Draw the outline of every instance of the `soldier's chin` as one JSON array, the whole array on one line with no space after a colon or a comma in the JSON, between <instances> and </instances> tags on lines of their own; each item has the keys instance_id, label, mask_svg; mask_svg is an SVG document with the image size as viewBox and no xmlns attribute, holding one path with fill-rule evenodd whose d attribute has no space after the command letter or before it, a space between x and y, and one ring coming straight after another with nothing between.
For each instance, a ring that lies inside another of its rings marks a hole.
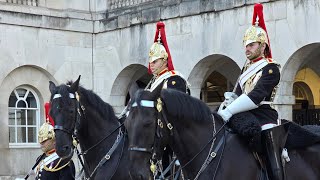
<instances>
[{"instance_id":1,"label":"soldier's chin","mask_svg":"<svg viewBox=\"0 0 320 180\"><path fill-rule=\"evenodd\" d=\"M251 60L255 60L258 56L256 56L249 54L248 56L247 54L247 59Z\"/></svg>"}]
</instances>

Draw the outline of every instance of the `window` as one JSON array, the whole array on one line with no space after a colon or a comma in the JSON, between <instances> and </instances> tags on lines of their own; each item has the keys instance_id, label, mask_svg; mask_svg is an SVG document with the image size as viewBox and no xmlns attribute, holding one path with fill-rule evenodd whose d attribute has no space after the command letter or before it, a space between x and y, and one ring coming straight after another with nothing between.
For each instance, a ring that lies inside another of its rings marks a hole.
<instances>
[{"instance_id":1,"label":"window","mask_svg":"<svg viewBox=\"0 0 320 180\"><path fill-rule=\"evenodd\" d=\"M8 114L9 120L9 147L26 147L28 146L33 147L39 147L38 142L37 135L38 129L40 125L40 117L39 100L34 91L27 87L17 87L11 94L9 100L9 105L8 109L9 115Z\"/></svg>"}]
</instances>

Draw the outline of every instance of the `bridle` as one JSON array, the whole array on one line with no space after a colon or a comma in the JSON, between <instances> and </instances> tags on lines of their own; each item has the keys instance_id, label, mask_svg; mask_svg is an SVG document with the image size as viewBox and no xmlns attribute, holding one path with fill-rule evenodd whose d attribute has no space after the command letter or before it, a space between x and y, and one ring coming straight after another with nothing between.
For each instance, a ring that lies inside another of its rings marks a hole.
<instances>
[{"instance_id":1,"label":"bridle","mask_svg":"<svg viewBox=\"0 0 320 180\"><path fill-rule=\"evenodd\" d=\"M73 129L68 129L64 127L61 125L56 125L55 123L54 129L55 131L58 130L62 131L68 134L73 136L73 134L74 136L76 132L75 132L76 130L75 125ZM55 94L52 99L52 100L57 99L62 97L61 94ZM75 99L75 94L69 93L69 98L74 99ZM75 123L80 123L80 119L76 118L75 121Z\"/></svg>"},{"instance_id":2,"label":"bridle","mask_svg":"<svg viewBox=\"0 0 320 180\"><path fill-rule=\"evenodd\" d=\"M73 129L69 129L64 127L61 125L55 125L54 128L55 131L59 130L68 134L71 135L71 136L73 140L73 144L74 148L77 153L78 158L84 170L85 176L89 178L84 178L87 180L91 179L98 169L107 161L111 158L111 156L120 143L124 138L124 134L121 129L123 125L123 123L119 124L119 126L110 133L95 144L90 147L86 150L82 152L78 150L77 145L79 144L78 133L78 127L80 126L80 122L81 116L85 116L85 108L80 102L79 94L76 92L75 94L71 93L69 93L69 98L71 99L75 99L77 102L77 111L74 124ZM95 168L94 168L93 172L89 173L88 166L85 161L81 160L86 158L83 156L96 147L105 140L109 137L118 130L119 130L119 132L115 141L113 145L106 155L102 157L102 158ZM61 94L55 94L52 99L53 101L53 99L62 98Z\"/></svg>"},{"instance_id":3,"label":"bridle","mask_svg":"<svg viewBox=\"0 0 320 180\"><path fill-rule=\"evenodd\" d=\"M156 124L155 129L156 133L155 134L153 143L152 147L146 148L148 147L143 147L133 146L129 147L128 151L135 151L140 152L147 153L151 155L150 164L150 169L154 177L159 171L164 177L163 173L169 171L170 166L165 170L163 171L161 157L161 151L162 153L161 146L161 140L163 137L163 126L164 124L161 119L165 119L168 125L167 127L171 129L172 131L172 125L167 121L167 118L162 118L164 114L160 111L162 111L162 103L160 97L157 102L148 100L142 100L140 101L140 105L141 107L154 108L156 107L159 113L157 118L158 120L158 124ZM137 107L138 105L135 101L131 106L131 108ZM174 163L169 163L173 166ZM173 135L171 131L170 133L172 135Z\"/></svg>"},{"instance_id":4,"label":"bridle","mask_svg":"<svg viewBox=\"0 0 320 180\"><path fill-rule=\"evenodd\" d=\"M159 172L162 173L162 169L157 165L162 161L157 158L159 153L157 152L161 151L159 145L160 143L155 140L161 141L163 128L166 127L169 131L170 136L172 137L174 128L172 124L168 120L165 112L163 111L164 105L160 97L156 101L146 100L140 100L139 105L135 101L130 107L138 107L138 106L150 108L155 108L158 113L157 117L157 121L153 146L151 148L141 147L135 146L129 147L129 151L135 151L149 153L152 155L150 161L150 169L154 176ZM220 156L218 164L216 168L215 173L213 179L215 179L216 174L220 164L226 142L226 134L224 134L215 148L213 149L215 143L216 137L223 128L226 133L225 127L226 123L223 124L217 132L215 128L215 122L214 117L215 116L211 115L213 120L213 136L203 148L193 157L184 165L177 170L175 174L181 171L185 167L193 161L210 143L212 141L210 149L206 159L196 175L195 180L198 179L201 174L207 167L210 163L216 156L219 150L223 144L223 149Z\"/></svg>"}]
</instances>

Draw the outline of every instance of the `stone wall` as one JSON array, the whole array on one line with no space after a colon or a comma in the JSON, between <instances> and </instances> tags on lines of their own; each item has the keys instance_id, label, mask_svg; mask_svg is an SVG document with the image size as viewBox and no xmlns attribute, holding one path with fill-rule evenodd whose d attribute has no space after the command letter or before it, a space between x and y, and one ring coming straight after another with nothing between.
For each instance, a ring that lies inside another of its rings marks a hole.
<instances>
[{"instance_id":1,"label":"stone wall","mask_svg":"<svg viewBox=\"0 0 320 180\"><path fill-rule=\"evenodd\" d=\"M40 6L20 5L0 0L0 132L0 175L5 177L25 174L33 164L40 151L36 148L25 148L17 149L9 148L8 141L8 98L13 89L21 85L31 85L39 94L42 104L49 100L48 81L52 80L58 84L64 83L68 80L74 80L81 74L81 83L84 87L95 90L101 98L113 105L118 114L123 109L129 85L147 72L147 61L148 51L153 41L156 21L163 20L166 25L167 38L174 63L177 70L184 74L190 83L193 96L199 97L203 80L213 71L217 71L224 75L233 82L245 60L242 44L242 39L245 29L249 27L252 17L253 1L235 0L231 1L195 0L164 0L150 1L146 0L122 1L111 1L125 4L120 6L103 0L87 1L83 0L57 1L38 1L47 2ZM264 2L266 22L270 38L274 59L282 65L282 72L283 76L276 101L277 107L282 113L281 118L291 119L292 114L291 107L295 100L292 94L292 87L295 75L301 66L305 65L319 67L318 61L310 60L320 57L318 53L320 45L320 12L319 8L320 2L315 0L301 1L289 0L267 1L260 0Z\"/></svg>"}]
</instances>

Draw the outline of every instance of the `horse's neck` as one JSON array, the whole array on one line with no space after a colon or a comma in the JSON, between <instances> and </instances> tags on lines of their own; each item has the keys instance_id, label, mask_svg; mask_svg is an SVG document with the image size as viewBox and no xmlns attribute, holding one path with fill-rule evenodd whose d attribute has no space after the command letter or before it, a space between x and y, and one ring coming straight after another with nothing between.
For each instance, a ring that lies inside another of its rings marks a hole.
<instances>
[{"instance_id":1,"label":"horse's neck","mask_svg":"<svg viewBox=\"0 0 320 180\"><path fill-rule=\"evenodd\" d=\"M90 109L86 107L86 114L81 117L79 132L79 138L80 144L82 151L84 151L90 148L98 143L97 147L93 148L87 153L86 157L87 161L91 167L96 165L112 146L118 134L118 131L113 132L119 125L118 121L114 114L107 117L103 117L94 110L94 108ZM99 143L104 137L106 139ZM112 134L109 136L107 135Z\"/></svg>"},{"instance_id":2,"label":"horse's neck","mask_svg":"<svg viewBox=\"0 0 320 180\"><path fill-rule=\"evenodd\" d=\"M193 158L205 147L205 150L201 153L193 160L191 161L189 165L185 168L187 173L192 173L188 175L188 178L195 176L197 172L195 170L199 170L204 161L208 154L211 146L211 141L208 145L208 143L212 138L215 130L217 130L221 125L217 124L212 118L211 121L208 117L208 121L199 123L197 122L186 121L180 120L182 121L176 120L174 129L174 133L173 140L170 145L180 161L182 166L189 162Z\"/></svg>"}]
</instances>

